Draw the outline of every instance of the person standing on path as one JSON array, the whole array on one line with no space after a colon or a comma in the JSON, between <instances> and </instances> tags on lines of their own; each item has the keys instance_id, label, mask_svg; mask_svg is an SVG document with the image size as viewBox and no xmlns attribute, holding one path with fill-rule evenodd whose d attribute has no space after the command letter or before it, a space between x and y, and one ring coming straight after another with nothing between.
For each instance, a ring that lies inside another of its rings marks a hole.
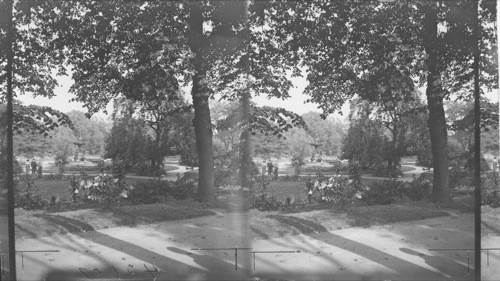
<instances>
[{"instance_id":1,"label":"person standing on path","mask_svg":"<svg viewBox=\"0 0 500 281\"><path fill-rule=\"evenodd\" d=\"M37 164L34 158L33 157L31 163L32 175L36 175L36 172Z\"/></svg>"},{"instance_id":2,"label":"person standing on path","mask_svg":"<svg viewBox=\"0 0 500 281\"><path fill-rule=\"evenodd\" d=\"M42 177L42 163L40 162L37 166L37 178L41 179Z\"/></svg>"},{"instance_id":3,"label":"person standing on path","mask_svg":"<svg viewBox=\"0 0 500 281\"><path fill-rule=\"evenodd\" d=\"M26 175L28 175L30 170L30 164L29 159L26 159L25 167L25 171Z\"/></svg>"},{"instance_id":4,"label":"person standing on path","mask_svg":"<svg viewBox=\"0 0 500 281\"><path fill-rule=\"evenodd\" d=\"M273 170L273 165L270 159L269 162L267 164L267 168L268 176L271 177Z\"/></svg>"}]
</instances>

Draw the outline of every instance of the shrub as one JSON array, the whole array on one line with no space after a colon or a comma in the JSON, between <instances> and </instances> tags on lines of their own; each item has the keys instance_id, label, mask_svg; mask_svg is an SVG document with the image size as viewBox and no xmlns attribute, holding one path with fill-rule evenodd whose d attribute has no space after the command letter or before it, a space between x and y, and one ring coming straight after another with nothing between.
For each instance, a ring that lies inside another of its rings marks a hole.
<instances>
[{"instance_id":1,"label":"shrub","mask_svg":"<svg viewBox=\"0 0 500 281\"><path fill-rule=\"evenodd\" d=\"M175 199L180 200L184 200L190 197L193 198L196 192L196 182L193 180L187 177L183 177L172 183L172 187L169 192Z\"/></svg>"},{"instance_id":2,"label":"shrub","mask_svg":"<svg viewBox=\"0 0 500 281\"><path fill-rule=\"evenodd\" d=\"M123 179L115 178L110 176L104 175L98 175L91 180L89 185L87 199L92 201L103 202L107 208L119 204L122 198L126 198L129 196L125 192L126 185Z\"/></svg>"},{"instance_id":3,"label":"shrub","mask_svg":"<svg viewBox=\"0 0 500 281\"><path fill-rule=\"evenodd\" d=\"M354 166L351 171L352 175L348 177L344 177L338 174L329 178L325 178L322 173L317 173L316 180L309 177L305 180L307 194L309 204L314 201L325 202L339 202L343 208L349 203L354 203L354 200L361 198L363 193L364 186L363 186L359 172Z\"/></svg>"},{"instance_id":4,"label":"shrub","mask_svg":"<svg viewBox=\"0 0 500 281\"><path fill-rule=\"evenodd\" d=\"M349 161L347 168L347 171L350 179L358 183L362 182L361 181L361 172L360 174L361 167L360 163L357 161Z\"/></svg>"},{"instance_id":5,"label":"shrub","mask_svg":"<svg viewBox=\"0 0 500 281\"><path fill-rule=\"evenodd\" d=\"M149 204L161 202L163 200L168 197L171 185L168 181L164 181L159 179L150 179L146 181L138 181L133 185L129 187L127 195L127 201L133 204Z\"/></svg>"},{"instance_id":6,"label":"shrub","mask_svg":"<svg viewBox=\"0 0 500 281\"><path fill-rule=\"evenodd\" d=\"M346 165L346 163L339 160L332 160L330 161L326 161L331 164L332 164L334 172L337 174L343 173L347 173L348 169L348 162Z\"/></svg>"},{"instance_id":7,"label":"shrub","mask_svg":"<svg viewBox=\"0 0 500 281\"><path fill-rule=\"evenodd\" d=\"M104 203L106 208L109 208L122 202L128 195L130 188L125 181L124 174L120 174L121 169L117 168L116 170L117 174L112 176L105 174L100 174L94 177L89 177L83 170L79 176L73 175L70 181L70 191L74 203L79 199L84 199L82 200Z\"/></svg>"},{"instance_id":8,"label":"shrub","mask_svg":"<svg viewBox=\"0 0 500 281\"><path fill-rule=\"evenodd\" d=\"M30 195L26 193L25 194L18 197L16 201L16 207L20 207L27 210L37 210L42 209L48 205L48 202L41 195L37 194Z\"/></svg>"},{"instance_id":9,"label":"shrub","mask_svg":"<svg viewBox=\"0 0 500 281\"><path fill-rule=\"evenodd\" d=\"M283 176L278 176L277 181L289 182L293 182L301 180L299 176L291 175L281 175ZM256 180L258 182L260 182L260 177L257 177Z\"/></svg>"},{"instance_id":10,"label":"shrub","mask_svg":"<svg viewBox=\"0 0 500 281\"><path fill-rule=\"evenodd\" d=\"M362 198L362 185L355 181L351 179L337 175L336 177L332 177L328 179L328 183L320 183L319 188L320 190L322 185L324 185L324 196L320 199L327 202L332 201L339 202L343 208L349 203L353 203L353 200Z\"/></svg>"},{"instance_id":11,"label":"shrub","mask_svg":"<svg viewBox=\"0 0 500 281\"><path fill-rule=\"evenodd\" d=\"M72 179L73 175L51 174L53 173L49 174L44 174L40 177L37 177L37 180L40 181L53 181L55 180L68 181ZM27 176L24 174L19 177L24 180ZM30 176L29 174L28 177Z\"/></svg>"},{"instance_id":12,"label":"shrub","mask_svg":"<svg viewBox=\"0 0 500 281\"><path fill-rule=\"evenodd\" d=\"M314 172L331 173L339 173L338 168L335 166L318 166L314 165L316 166L309 166L303 167L302 171L307 172Z\"/></svg>"},{"instance_id":13,"label":"shrub","mask_svg":"<svg viewBox=\"0 0 500 281\"><path fill-rule=\"evenodd\" d=\"M104 173L104 171L109 169L110 167L106 165L104 159L100 158L99 160L98 158L97 164L97 168L98 166L99 173Z\"/></svg>"},{"instance_id":14,"label":"shrub","mask_svg":"<svg viewBox=\"0 0 500 281\"><path fill-rule=\"evenodd\" d=\"M294 174L295 176L299 176L301 174L302 168L305 164L304 160L305 156L303 150L299 151L301 152L296 153L292 156L291 163L291 164L294 169Z\"/></svg>"},{"instance_id":15,"label":"shrub","mask_svg":"<svg viewBox=\"0 0 500 281\"><path fill-rule=\"evenodd\" d=\"M482 180L481 193L481 200L482 205L489 205L493 207L497 207L500 206L500 197L499 199L500 194L497 194L498 183L495 183L495 179L491 178L486 175L484 175Z\"/></svg>"},{"instance_id":16,"label":"shrub","mask_svg":"<svg viewBox=\"0 0 500 281\"><path fill-rule=\"evenodd\" d=\"M449 174L449 184L450 188L456 188L462 186L470 186L472 183L472 174L469 170L461 168L457 166L455 166L450 169Z\"/></svg>"},{"instance_id":17,"label":"shrub","mask_svg":"<svg viewBox=\"0 0 500 281\"><path fill-rule=\"evenodd\" d=\"M6 157L3 156L5 155L0 155L0 179L2 179L2 180L6 178L7 165L7 161ZM14 176L18 176L23 174L23 169L20 164L15 158L13 161Z\"/></svg>"},{"instance_id":18,"label":"shrub","mask_svg":"<svg viewBox=\"0 0 500 281\"><path fill-rule=\"evenodd\" d=\"M235 178L235 175L237 175L237 163L235 158L237 158L237 154L233 151L225 150L221 148L217 148L219 149L215 149L214 162L214 186L217 187L224 185L230 184L232 178Z\"/></svg>"},{"instance_id":19,"label":"shrub","mask_svg":"<svg viewBox=\"0 0 500 281\"><path fill-rule=\"evenodd\" d=\"M22 189L19 188L19 182L17 181L15 182L14 191L14 203L16 207L20 207L29 210L43 209L44 207L48 205L48 201L46 200L38 194L33 193L34 182L31 178L27 177L25 181L23 181L23 185L24 185Z\"/></svg>"},{"instance_id":20,"label":"shrub","mask_svg":"<svg viewBox=\"0 0 500 281\"><path fill-rule=\"evenodd\" d=\"M63 152L58 152L55 157L55 165L57 166L58 170L58 174L62 175L63 174L65 173L67 164L69 164L69 155L67 151L61 151Z\"/></svg>"},{"instance_id":21,"label":"shrub","mask_svg":"<svg viewBox=\"0 0 500 281\"><path fill-rule=\"evenodd\" d=\"M414 177L412 182L408 185L410 186L404 190L404 195L406 195L410 200L414 201L418 201L422 200L430 195L431 186L431 182L425 174L422 174L419 178Z\"/></svg>"},{"instance_id":22,"label":"shrub","mask_svg":"<svg viewBox=\"0 0 500 281\"><path fill-rule=\"evenodd\" d=\"M272 194L262 193L258 195L254 194L252 197L252 207L261 211L267 211L280 210L284 205L283 201L282 203L275 195Z\"/></svg>"},{"instance_id":23,"label":"shrub","mask_svg":"<svg viewBox=\"0 0 500 281\"><path fill-rule=\"evenodd\" d=\"M114 178L120 179L124 179L125 177L125 164L122 162L124 161L115 161L112 163L111 170Z\"/></svg>"},{"instance_id":24,"label":"shrub","mask_svg":"<svg viewBox=\"0 0 500 281\"><path fill-rule=\"evenodd\" d=\"M260 188L252 193L252 207L261 211L268 211L277 210L281 209L285 204L279 200L274 194L269 194L267 190L269 185L269 178L265 176L262 177L258 177L260 178L259 184L260 182Z\"/></svg>"},{"instance_id":25,"label":"shrub","mask_svg":"<svg viewBox=\"0 0 500 281\"><path fill-rule=\"evenodd\" d=\"M377 165L374 167L373 174L374 176L378 177L395 178L403 175L403 174L400 169L393 170L395 169L391 169L385 165Z\"/></svg>"},{"instance_id":26,"label":"shrub","mask_svg":"<svg viewBox=\"0 0 500 281\"><path fill-rule=\"evenodd\" d=\"M395 178L390 178L392 179L387 179L382 182L374 182L364 193L362 197L362 201L369 205L385 205L394 203L398 197L402 200L402 196L404 187L404 183L399 181Z\"/></svg>"}]
</instances>

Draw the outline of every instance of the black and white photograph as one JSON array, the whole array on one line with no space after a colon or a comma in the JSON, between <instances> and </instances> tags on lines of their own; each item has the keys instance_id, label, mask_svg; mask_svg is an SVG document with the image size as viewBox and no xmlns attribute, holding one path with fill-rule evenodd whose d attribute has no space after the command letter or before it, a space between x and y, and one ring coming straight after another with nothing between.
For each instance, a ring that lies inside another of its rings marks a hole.
<instances>
[{"instance_id":1,"label":"black and white photograph","mask_svg":"<svg viewBox=\"0 0 500 281\"><path fill-rule=\"evenodd\" d=\"M0 0L0 281L33 280L258 280L500 280L500 239L498 14L497 0L15 0Z\"/></svg>"}]
</instances>

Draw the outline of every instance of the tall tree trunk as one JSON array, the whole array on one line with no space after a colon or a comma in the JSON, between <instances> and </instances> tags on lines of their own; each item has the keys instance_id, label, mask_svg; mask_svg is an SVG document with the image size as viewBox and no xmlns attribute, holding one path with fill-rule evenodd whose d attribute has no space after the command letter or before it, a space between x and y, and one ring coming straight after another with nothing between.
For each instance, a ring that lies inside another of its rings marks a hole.
<instances>
[{"instance_id":1,"label":"tall tree trunk","mask_svg":"<svg viewBox=\"0 0 500 281\"><path fill-rule=\"evenodd\" d=\"M240 138L240 152L239 150L240 158L240 183L243 188L249 188L251 184L250 185L252 158L251 143L250 120L250 91L247 89L245 89L242 94L240 101L241 106L242 120L243 129Z\"/></svg>"},{"instance_id":2,"label":"tall tree trunk","mask_svg":"<svg viewBox=\"0 0 500 281\"><path fill-rule=\"evenodd\" d=\"M474 170L475 202L475 280L481 280L481 169L480 126L480 65L479 67L480 59L480 48L481 40L479 16L479 6L477 1L473 1L473 7L474 15L473 20L474 40L475 38L473 53L474 60L473 65L474 87Z\"/></svg>"},{"instance_id":3,"label":"tall tree trunk","mask_svg":"<svg viewBox=\"0 0 500 281\"><path fill-rule=\"evenodd\" d=\"M161 142L162 142L162 132L160 128L160 126L158 123L158 127L155 131L156 136L155 143L155 148L156 152L154 156L154 164L152 172L155 175L161 176L160 169L162 165L163 161L163 154Z\"/></svg>"},{"instance_id":4,"label":"tall tree trunk","mask_svg":"<svg viewBox=\"0 0 500 281\"><path fill-rule=\"evenodd\" d=\"M433 176L433 187L431 197L433 202L440 203L447 203L449 200L449 170L448 149L445 113L443 105L444 92L442 86L440 67L438 63L439 59L438 45L437 26L438 21L437 14L437 3L431 2L432 4L425 5L424 28L424 42L425 50L428 56L427 65L428 63L427 86L426 93L429 113L428 124L431 140L434 173Z\"/></svg>"},{"instance_id":5,"label":"tall tree trunk","mask_svg":"<svg viewBox=\"0 0 500 281\"><path fill-rule=\"evenodd\" d=\"M15 41L14 28L14 24L12 20L13 14L13 0L8 0L2 5L7 5L5 10L7 18L6 22L7 26L6 43L6 48L7 64L5 68L7 84L7 94L6 98L7 102L6 110L7 120L7 126L6 130L7 140L6 158L7 162L6 172L7 198L7 214L8 220L7 224L8 234L8 255L7 264L9 272L1 278L5 278L8 280L16 280L16 253L15 242L14 199L14 172L13 165L14 161L13 148L13 90L12 88L13 80L14 42ZM1 273L3 276L4 272Z\"/></svg>"},{"instance_id":6,"label":"tall tree trunk","mask_svg":"<svg viewBox=\"0 0 500 281\"><path fill-rule=\"evenodd\" d=\"M398 137L398 132L396 128L396 125L394 125L394 127L392 131L393 134L391 142L392 149L391 158L391 164L392 166L388 168L392 171L394 171L396 170L399 163L398 158L399 160L399 155L397 139Z\"/></svg>"},{"instance_id":7,"label":"tall tree trunk","mask_svg":"<svg viewBox=\"0 0 500 281\"><path fill-rule=\"evenodd\" d=\"M203 48L206 43L203 34L203 19L202 2L191 1L189 4L190 13L189 26L191 30L189 41L190 46L195 55L194 62L194 70L192 90L193 105L195 114L193 121L196 139L196 143L198 154L199 166L198 189L198 200L201 202L210 202L215 199L214 186L214 165L212 141L212 136L211 119L209 105L209 95L206 86L206 64L204 60Z\"/></svg>"}]
</instances>

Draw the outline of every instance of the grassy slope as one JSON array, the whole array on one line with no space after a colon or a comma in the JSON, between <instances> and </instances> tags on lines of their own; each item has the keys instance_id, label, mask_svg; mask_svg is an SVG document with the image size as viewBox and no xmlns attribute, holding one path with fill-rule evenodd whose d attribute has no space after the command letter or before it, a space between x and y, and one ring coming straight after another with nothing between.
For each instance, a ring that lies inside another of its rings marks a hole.
<instances>
[{"instance_id":1,"label":"grassy slope","mask_svg":"<svg viewBox=\"0 0 500 281\"><path fill-rule=\"evenodd\" d=\"M53 196L58 196L61 202L67 201L71 200L70 185L69 181L63 180L47 180L45 181L35 181L33 188L33 192L40 195L44 198L48 200ZM129 184L133 184L139 181L146 181L147 179L128 178L127 181ZM24 185L22 181L20 184L21 188Z\"/></svg>"},{"instance_id":2,"label":"grassy slope","mask_svg":"<svg viewBox=\"0 0 500 281\"><path fill-rule=\"evenodd\" d=\"M484 231L483 230L482 234L489 235L494 235L496 236L500 235L500 208L492 208L488 206L482 206L482 210L481 219Z\"/></svg>"},{"instance_id":3,"label":"grassy slope","mask_svg":"<svg viewBox=\"0 0 500 281\"><path fill-rule=\"evenodd\" d=\"M21 209L16 209L16 237L36 237L73 232L91 231L100 229L126 225L131 226L171 220L177 220L210 215L216 215L213 211L209 210L199 203L190 201L174 201L167 203L162 203L147 205L123 206L116 207L108 210L96 209L86 209L62 212L34 211L28 211Z\"/></svg>"}]
</instances>

